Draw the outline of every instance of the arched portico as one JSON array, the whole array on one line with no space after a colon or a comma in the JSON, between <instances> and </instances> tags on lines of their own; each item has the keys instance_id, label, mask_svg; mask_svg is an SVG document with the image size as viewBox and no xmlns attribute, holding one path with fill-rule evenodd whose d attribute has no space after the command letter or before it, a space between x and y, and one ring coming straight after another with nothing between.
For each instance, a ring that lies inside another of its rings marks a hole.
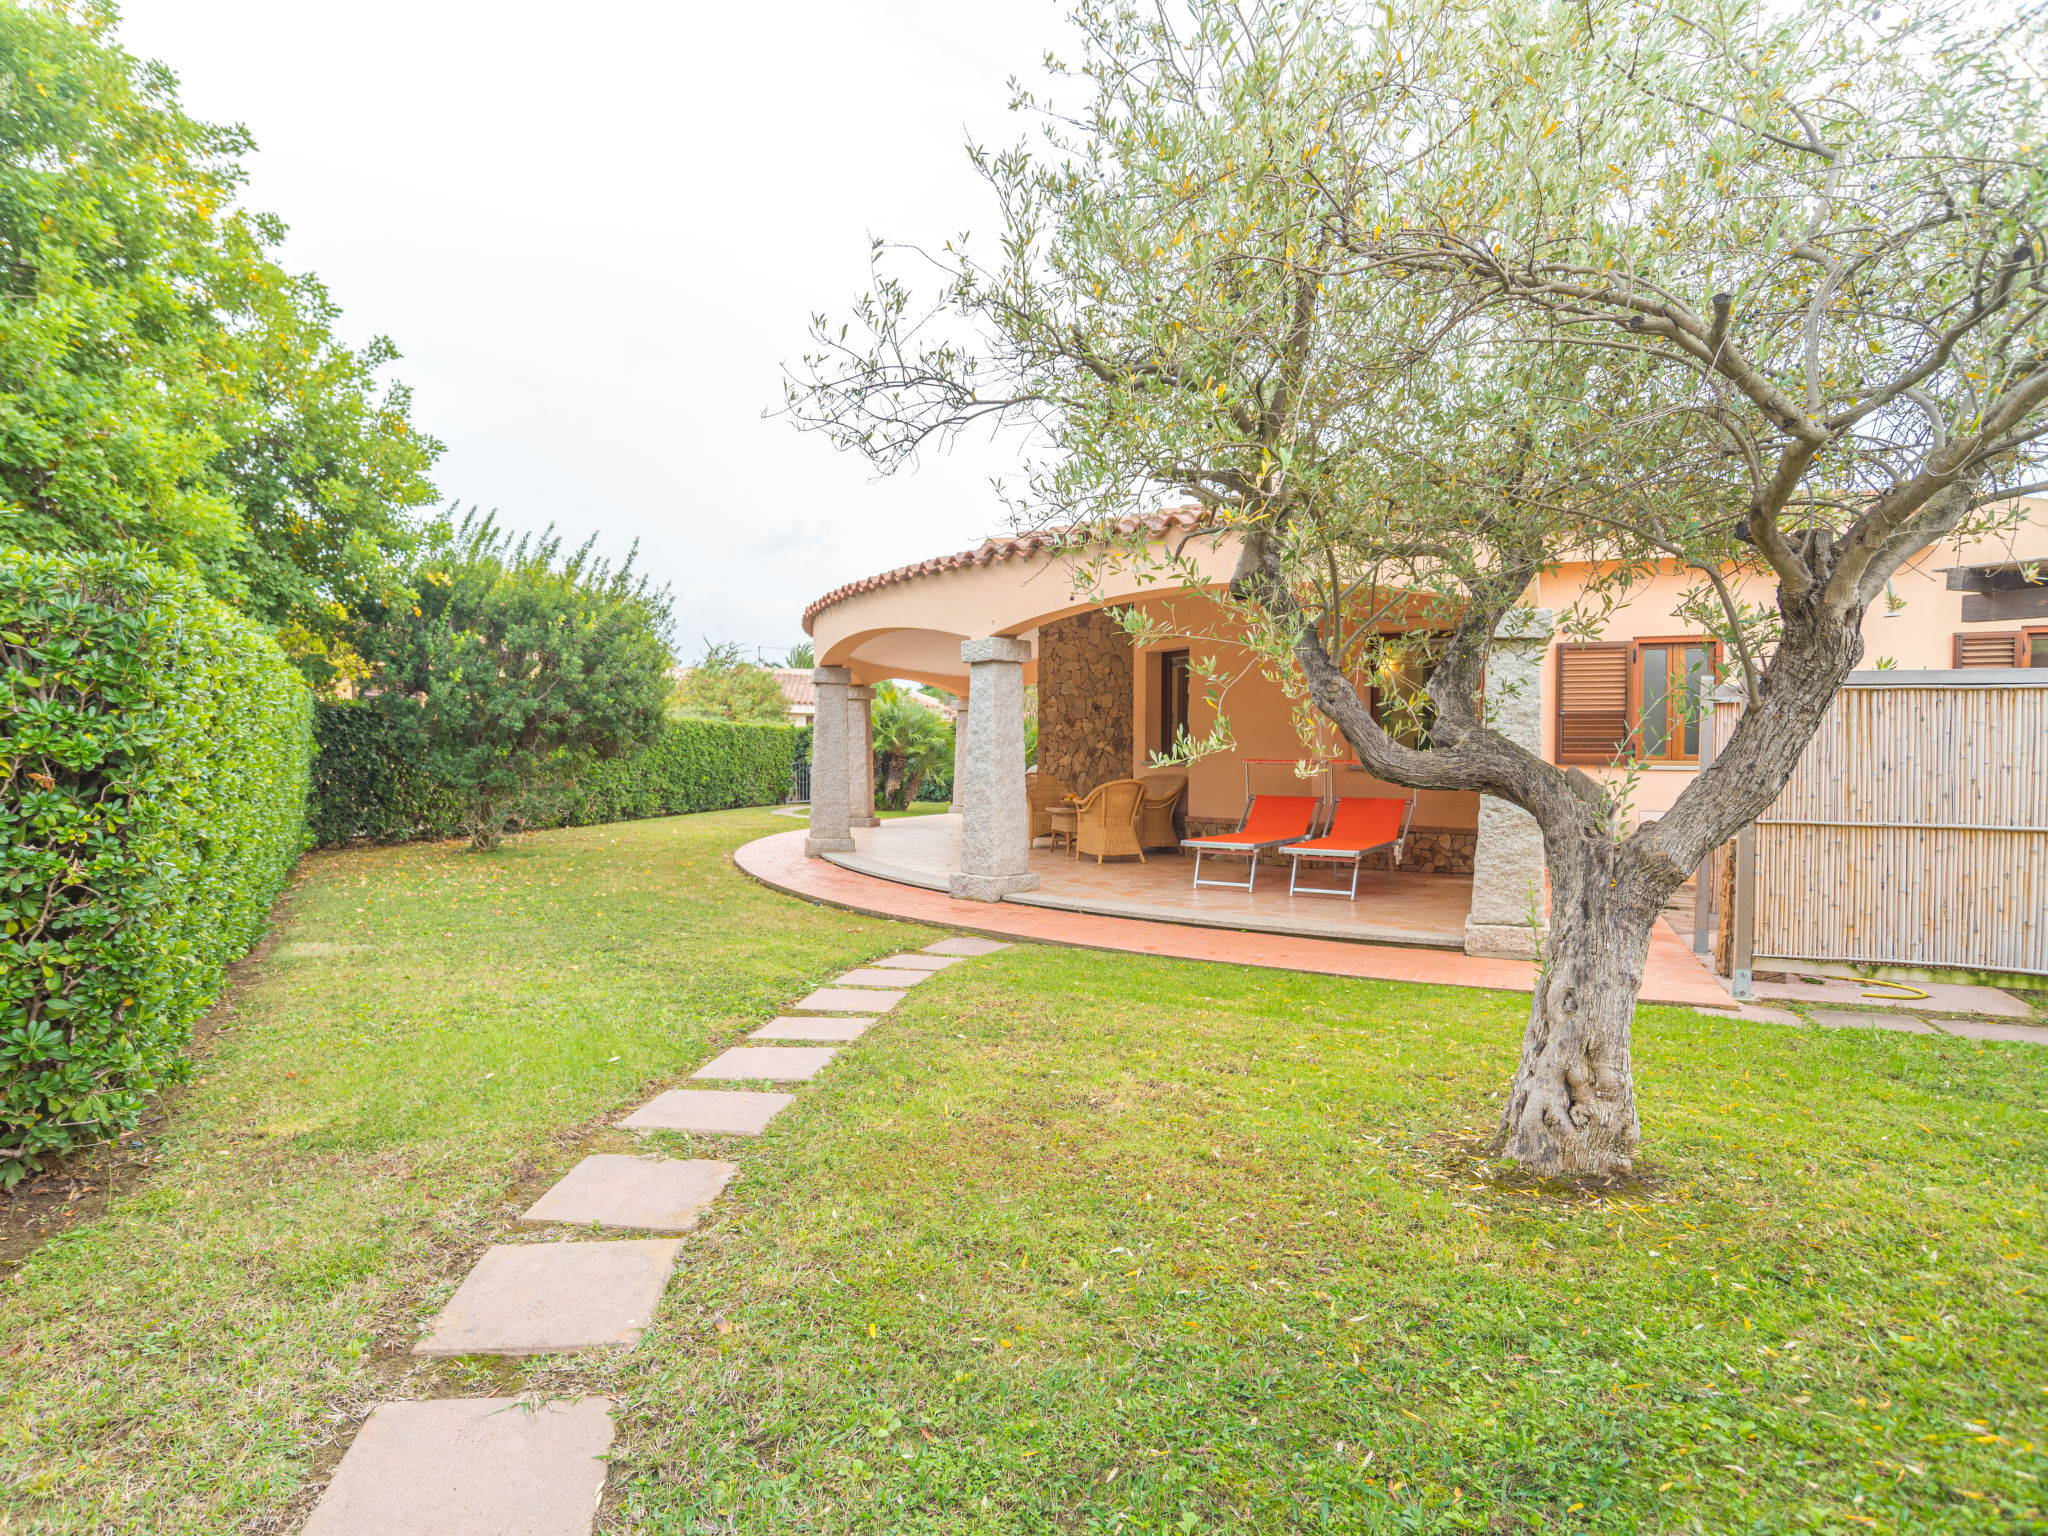
<instances>
[{"instance_id":1,"label":"arched portico","mask_svg":"<svg viewBox=\"0 0 2048 1536\"><path fill-rule=\"evenodd\" d=\"M813 602L804 617L820 665L821 701L836 684L850 716L838 735L846 743L866 740L865 683L900 677L936 686L959 699L954 823L926 826L892 822L855 838L853 822L872 796L856 772L844 786L818 782L842 757L819 736L814 769L812 850L837 862L896 870L901 877L971 897L1071 905L1079 872L1028 846L1023 701L1026 684L1039 687L1039 770L1082 796L1107 780L1143 777L1180 726L1198 739L1225 717L1236 747L1172 770L1188 781L1181 811L1192 833L1233 828L1243 813L1248 775L1254 792L1308 794L1292 763L1337 755L1335 737L1304 741L1293 700L1227 637L1227 620L1209 596L1227 584L1239 554L1236 535L1212 529L1198 511L1157 517L1146 530L1158 555L1168 543L1196 578L1161 581L1157 561L1104 559L1104 549L1054 537L1006 539L848 584ZM1480 882L1482 891L1513 890L1524 914L1529 888L1542 889L1541 855L1514 826L1487 839L1477 795L1422 792L1399 871L1360 885L1366 905L1288 896L1288 868L1267 870L1230 922L1325 934L1361 925L1394 942L1498 948L1502 935L1466 932L1473 869L1488 865L1486 841L1499 841L1513 865ZM1103 890L1142 885L1161 899L1186 881L1185 862L1170 851L1133 866L1087 874ZM1171 610L1175 627L1218 638L1135 646L1108 611L1131 607ZM1327 774L1343 796L1408 796L1353 768ZM1232 680L1220 697L1178 681L1212 660ZM1541 666L1532 663L1523 682L1530 719L1540 717ZM1518 914L1506 947L1530 947L1526 920ZM1190 910L1229 902L1205 891L1179 903Z\"/></svg>"}]
</instances>

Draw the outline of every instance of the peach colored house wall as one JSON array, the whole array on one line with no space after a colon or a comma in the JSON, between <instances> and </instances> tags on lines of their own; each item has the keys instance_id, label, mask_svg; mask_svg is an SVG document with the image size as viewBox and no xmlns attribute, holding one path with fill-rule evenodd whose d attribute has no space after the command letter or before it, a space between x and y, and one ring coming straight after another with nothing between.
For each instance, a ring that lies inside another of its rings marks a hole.
<instances>
[{"instance_id":1,"label":"peach colored house wall","mask_svg":"<svg viewBox=\"0 0 2048 1536\"><path fill-rule=\"evenodd\" d=\"M1234 818L1243 810L1246 758L1309 757L1322 753L1313 743L1303 743L1295 727L1292 706L1283 689L1249 665L1242 649L1225 645L1175 642L1136 652L1134 697L1138 720L1134 771L1149 771L1148 753L1159 749L1158 652L1186 648L1195 656L1216 655L1226 671L1238 674L1221 701L1221 710L1229 719L1236 750L1203 758L1190 765L1188 815L1199 818ZM1477 825L1478 795L1424 790L1419 796L1414 822L1423 828L1470 829ZM1253 766L1252 789L1272 793L1313 792L1284 766ZM1406 797L1408 789L1385 784L1362 771L1348 770L1339 774L1339 789L1344 794ZM1217 709L1205 700L1200 679L1190 687L1190 734L1199 737L1214 727Z\"/></svg>"},{"instance_id":2,"label":"peach colored house wall","mask_svg":"<svg viewBox=\"0 0 2048 1536\"><path fill-rule=\"evenodd\" d=\"M1042 551L870 582L818 610L810 623L819 664L850 667L857 683L904 677L960 693L967 683L958 648L963 640L1005 635L1035 643L1038 625L1105 603L1171 606L1156 583L1112 572L1097 592L1077 592L1078 561ZM1946 566L2048 559L2048 503L2030 503L2031 520L2013 535L1967 548L1937 547L1912 560L1892 585L1905 607L1890 615L1881 603L1865 620L1866 668L1887 657L1902 669L1947 669L1955 633L2022 628L2012 621L1966 624L1961 619L1963 594L1945 589ZM1309 752L1296 736L1284 692L1252 672L1233 685L1224 705L1240 748L1192 765L1189 814L1205 818L1234 816L1242 806L1243 774L1239 756L1278 757ZM1603 626L1603 640L1682 636L1688 629L1671 615L1691 579L1673 569L1639 586ZM1144 651L1133 654L1136 725L1133 770L1143 771L1148 751L1158 748L1155 670ZM1692 779L1694 768L1649 766L1639 776L1633 808L1637 814L1667 809ZM1415 819L1417 825L1464 829L1476 824L1477 795L1423 792ZM1538 578L1529 597L1563 616L1584 593L1590 567L1567 566ZM1184 545L1210 583L1226 581L1237 557L1234 538L1202 535ZM1545 662L1544 755L1555 758L1555 646ZM1191 728L1198 736L1214 723L1198 682L1191 692ZM1406 793L1350 773L1342 786L1352 793ZM1770 601L1770 582L1750 577L1739 590L1751 602ZM1258 769L1258 784L1285 789L1285 769ZM1593 769L1597 777L1620 777L1618 770Z\"/></svg>"},{"instance_id":3,"label":"peach colored house wall","mask_svg":"<svg viewBox=\"0 0 2048 1536\"><path fill-rule=\"evenodd\" d=\"M1953 637L1958 633L2005 631L2026 626L2015 620L1964 623L1961 616L1964 594L1946 588L1946 567L2048 559L2048 504L2030 503L2031 519L2012 536L1969 544L1959 553L1952 544L1925 550L1900 571L1891 588L1905 606L1892 614L1881 601L1864 619L1865 669L1887 659L1903 670L1946 670L1953 666ZM1697 577L1673 569L1635 588L1628 602L1610 614L1600 633L1601 640L1618 641L1680 636L1688 629L1671 615ZM1698 770L1690 766L1646 765L1639 775L1632 809L1636 815L1669 809ZM1538 578L1536 605L1554 609L1560 617L1584 594L1591 567L1567 566ZM1556 759L1556 644L1552 646L1545 671L1544 756ZM1775 583L1757 576L1733 584L1738 596L1750 603L1774 602ZM1621 770L1587 769L1599 780L1622 778ZM1726 657L1723 668L1734 667L1734 657Z\"/></svg>"}]
</instances>

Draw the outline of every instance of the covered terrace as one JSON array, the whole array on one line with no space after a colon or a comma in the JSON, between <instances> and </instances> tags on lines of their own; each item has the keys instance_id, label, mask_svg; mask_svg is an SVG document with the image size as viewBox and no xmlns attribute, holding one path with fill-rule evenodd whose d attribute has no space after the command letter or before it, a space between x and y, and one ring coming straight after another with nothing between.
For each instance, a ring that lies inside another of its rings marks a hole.
<instances>
[{"instance_id":1,"label":"covered terrace","mask_svg":"<svg viewBox=\"0 0 2048 1536\"><path fill-rule=\"evenodd\" d=\"M1222 633L1207 594L1226 584L1237 559L1236 536L1209 529L1199 511L1176 511L1125 527L1159 545L1171 539L1206 585L1186 586L1148 579L1142 562L1093 563L1090 549L1050 535L988 540L977 548L851 583L822 596L804 614L817 658L811 825L804 852L866 874L963 898L1286 935L1460 949L1472 955L1530 956L1539 934L1529 920L1545 889L1540 837L1524 812L1474 795L1423 791L1415 800L1397 868L1375 855L1358 876L1356 898L1290 894L1288 859L1269 852L1250 890L1193 885L1193 858L1170 844L1113 860L1077 859L1036 836L1026 753L1026 686L1036 686L1039 774L1082 797L1106 783L1139 779L1163 796L1183 781L1172 832L1196 836L1237 827L1252 793L1403 798L1411 793L1352 768L1300 776L1292 764L1323 760L1324 748L1301 741L1286 693L1225 639L1135 645L1111 613L1129 605L1151 609L1180 632ZM930 683L959 699L954 814L879 822L873 814L871 684L892 677ZM1548 613L1525 609L1496 642L1488 677L1511 683L1500 726L1539 749ZM1222 712L1234 747L1170 769L1151 765L1182 729L1199 740ZM1189 680L1211 656L1234 678L1220 706ZM1315 869L1302 883L1344 883L1342 869Z\"/></svg>"}]
</instances>

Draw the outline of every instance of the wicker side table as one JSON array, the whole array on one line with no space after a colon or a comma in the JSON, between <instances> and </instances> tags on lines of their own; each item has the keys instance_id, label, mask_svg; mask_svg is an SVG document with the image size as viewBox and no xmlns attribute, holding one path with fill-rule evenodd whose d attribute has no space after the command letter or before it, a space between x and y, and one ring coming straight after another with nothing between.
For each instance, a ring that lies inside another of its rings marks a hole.
<instances>
[{"instance_id":1,"label":"wicker side table","mask_svg":"<svg viewBox=\"0 0 2048 1536\"><path fill-rule=\"evenodd\" d=\"M1051 828L1049 847L1056 851L1064 838L1069 855L1074 856L1077 821L1077 810L1075 806L1068 804L1049 808L1047 812Z\"/></svg>"}]
</instances>

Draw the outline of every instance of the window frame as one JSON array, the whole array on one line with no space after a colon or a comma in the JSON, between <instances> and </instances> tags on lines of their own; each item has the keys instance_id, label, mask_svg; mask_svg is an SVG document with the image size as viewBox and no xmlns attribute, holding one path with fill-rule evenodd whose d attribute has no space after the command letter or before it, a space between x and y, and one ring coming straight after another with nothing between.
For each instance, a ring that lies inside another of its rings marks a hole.
<instances>
[{"instance_id":1,"label":"window frame","mask_svg":"<svg viewBox=\"0 0 2048 1536\"><path fill-rule=\"evenodd\" d=\"M1706 682L1702 689L1703 703L1719 671L1720 653L1718 641L1702 635L1633 636L1629 672L1630 760L1645 765L1682 766L1699 764L1701 753L1667 753L1652 757L1642 751L1643 727L1642 668L1644 647L1659 647L1680 652L1696 647L1703 651ZM1667 690L1667 738L1683 743L1683 715L1668 703L1674 696ZM1699 728L1703 734L1709 727L1712 710L1702 707ZM1684 675L1681 661L1677 674L1681 687ZM1667 682L1673 675L1671 666L1667 663Z\"/></svg>"},{"instance_id":2,"label":"window frame","mask_svg":"<svg viewBox=\"0 0 2048 1536\"><path fill-rule=\"evenodd\" d=\"M1702 690L1703 700L1720 670L1722 655L1720 643L1712 637L1696 634L1650 635L1618 640L1590 642L1560 642L1557 646L1556 701L1551 711L1554 723L1553 760L1562 765L1617 767L1628 765L1697 769L1701 753L1670 752L1652 757L1643 751L1643 650L1648 647L1683 650L1697 647L1705 653L1707 684ZM1606 759L1565 752L1564 659L1568 652L1615 651L1626 649L1623 733L1618 750ZM1669 703L1675 695L1667 688L1667 739L1683 743L1684 717ZM1699 725L1702 733L1711 727L1711 709L1702 709ZM1672 675L1667 660L1667 681Z\"/></svg>"},{"instance_id":3,"label":"window frame","mask_svg":"<svg viewBox=\"0 0 2048 1536\"><path fill-rule=\"evenodd\" d=\"M1370 718L1398 742L1419 749L1426 748L1433 713L1420 722L1416 741L1405 741L1388 726L1383 716L1381 687L1369 680L1377 674L1369 669L1352 679L1354 689L1359 692L1367 706ZM1420 637L1427 641L1446 642L1455 632L1447 629L1404 629L1396 627L1380 627L1373 631L1374 637L1382 641ZM1437 658L1431 659L1432 672ZM1406 723L1397 719L1396 726Z\"/></svg>"},{"instance_id":4,"label":"window frame","mask_svg":"<svg viewBox=\"0 0 2048 1536\"><path fill-rule=\"evenodd\" d=\"M2021 659L2028 645L2029 632L2025 629L1997 630L1954 631L1952 642L1951 670L1975 670L1986 669L1986 663L1966 664L1964 657L1965 641L1987 641L2004 640L2009 644L2010 650L2005 665L2012 667L2026 665Z\"/></svg>"},{"instance_id":5,"label":"window frame","mask_svg":"<svg viewBox=\"0 0 2048 1536\"><path fill-rule=\"evenodd\" d=\"M1157 714L1159 737L1157 751L1162 754L1173 753L1179 732L1184 731L1193 738L1188 716L1191 712L1191 650L1184 648L1158 651L1159 696Z\"/></svg>"},{"instance_id":6,"label":"window frame","mask_svg":"<svg viewBox=\"0 0 2048 1536\"><path fill-rule=\"evenodd\" d=\"M2029 670L2037 666L2048 666L2048 662L2036 663L2032 658L2033 649L2037 642L2048 642L2048 625L2024 626L2019 633L2020 637L2015 651L2015 666Z\"/></svg>"}]
</instances>

